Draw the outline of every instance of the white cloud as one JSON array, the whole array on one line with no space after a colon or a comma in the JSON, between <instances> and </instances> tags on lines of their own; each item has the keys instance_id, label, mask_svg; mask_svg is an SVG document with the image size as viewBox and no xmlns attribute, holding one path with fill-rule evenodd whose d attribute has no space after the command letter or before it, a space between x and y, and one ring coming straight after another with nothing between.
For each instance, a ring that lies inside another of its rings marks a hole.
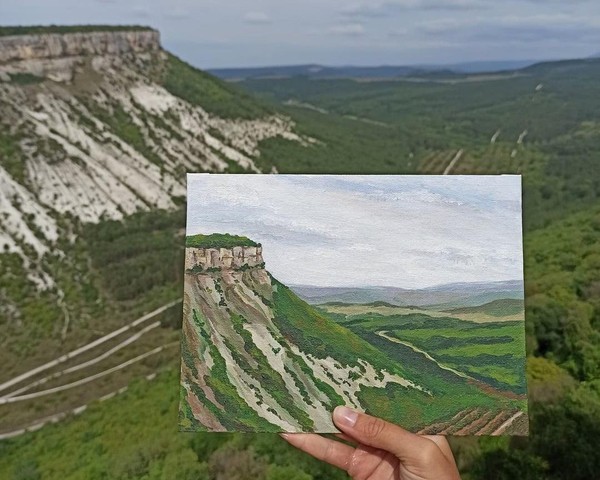
<instances>
[{"instance_id":1,"label":"white cloud","mask_svg":"<svg viewBox=\"0 0 600 480\"><path fill-rule=\"evenodd\" d=\"M507 42L543 42L547 43L555 41L576 41L582 38L595 38L600 39L600 21L595 18L581 17L560 13L552 14L514 15L501 16L491 19L487 17L479 17L439 19L425 22L419 25L418 29L425 34L441 36L448 38L462 39L464 41L477 40L497 43L503 39Z\"/></svg>"},{"instance_id":2,"label":"white cloud","mask_svg":"<svg viewBox=\"0 0 600 480\"><path fill-rule=\"evenodd\" d=\"M519 279L522 271L521 250L520 184L518 177L484 177L302 176L192 175L188 177L188 233L228 233L245 235L263 243L267 268L278 278L286 283L324 285L390 285L402 287L419 287L458 281L486 281Z\"/></svg>"}]
</instances>

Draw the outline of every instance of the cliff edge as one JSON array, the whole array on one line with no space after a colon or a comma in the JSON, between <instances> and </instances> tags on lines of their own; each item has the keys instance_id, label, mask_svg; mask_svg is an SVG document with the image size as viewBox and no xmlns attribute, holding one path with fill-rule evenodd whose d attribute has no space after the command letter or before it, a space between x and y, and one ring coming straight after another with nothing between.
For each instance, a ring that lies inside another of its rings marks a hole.
<instances>
[{"instance_id":1,"label":"cliff edge","mask_svg":"<svg viewBox=\"0 0 600 480\"><path fill-rule=\"evenodd\" d=\"M46 34L43 30L37 33L8 35L0 36L0 63L16 61L45 60L66 57L90 55L117 55L149 51L155 51L160 49L160 34L156 29L137 29L133 30L85 31L68 31L64 33L53 32L50 28Z\"/></svg>"}]
</instances>

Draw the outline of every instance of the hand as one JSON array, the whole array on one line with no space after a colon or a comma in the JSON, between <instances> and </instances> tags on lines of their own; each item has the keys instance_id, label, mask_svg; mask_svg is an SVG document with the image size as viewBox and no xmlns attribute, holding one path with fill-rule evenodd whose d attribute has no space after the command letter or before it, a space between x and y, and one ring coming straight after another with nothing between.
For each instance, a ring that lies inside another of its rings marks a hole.
<instances>
[{"instance_id":1,"label":"hand","mask_svg":"<svg viewBox=\"0 0 600 480\"><path fill-rule=\"evenodd\" d=\"M460 476L447 440L442 436L420 436L409 432L400 427L371 416L343 407L336 407L333 414L334 423L343 432L339 437L355 445L351 446L316 434L281 434L283 438L292 445L317 458L347 471L354 480L460 480Z\"/></svg>"}]
</instances>

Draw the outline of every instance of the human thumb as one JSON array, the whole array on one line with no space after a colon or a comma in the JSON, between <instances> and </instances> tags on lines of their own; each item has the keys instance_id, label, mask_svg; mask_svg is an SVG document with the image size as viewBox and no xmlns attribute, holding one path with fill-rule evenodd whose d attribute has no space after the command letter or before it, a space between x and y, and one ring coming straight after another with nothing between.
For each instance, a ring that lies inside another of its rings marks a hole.
<instances>
[{"instance_id":1,"label":"human thumb","mask_svg":"<svg viewBox=\"0 0 600 480\"><path fill-rule=\"evenodd\" d=\"M411 472L420 474L422 478L433 478L437 480L448 479L460 479L455 464L448 459L437 444L428 438L414 434L396 425L383 420L342 406L338 406L333 413L333 420L337 427L348 436L362 444L389 452L396 456Z\"/></svg>"},{"instance_id":2,"label":"human thumb","mask_svg":"<svg viewBox=\"0 0 600 480\"><path fill-rule=\"evenodd\" d=\"M351 409L343 406L337 406L333 413L333 420L337 427L345 433L361 443L388 451L401 458L417 454L429 441L398 426L390 423L383 420Z\"/></svg>"}]
</instances>

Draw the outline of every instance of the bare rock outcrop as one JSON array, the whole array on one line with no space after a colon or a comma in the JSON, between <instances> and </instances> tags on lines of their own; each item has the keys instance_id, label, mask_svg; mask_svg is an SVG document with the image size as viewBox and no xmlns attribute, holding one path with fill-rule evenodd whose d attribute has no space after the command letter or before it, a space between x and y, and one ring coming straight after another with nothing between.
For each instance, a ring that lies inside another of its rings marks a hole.
<instances>
[{"instance_id":1,"label":"bare rock outcrop","mask_svg":"<svg viewBox=\"0 0 600 480\"><path fill-rule=\"evenodd\" d=\"M204 270L211 268L226 269L239 269L245 266L250 267L262 266L264 262L262 255L262 246L237 246L232 248L194 248L190 247L186 248L185 266L188 271L198 267Z\"/></svg>"},{"instance_id":2,"label":"bare rock outcrop","mask_svg":"<svg viewBox=\"0 0 600 480\"><path fill-rule=\"evenodd\" d=\"M15 61L42 60L85 55L119 55L134 52L156 51L160 49L160 36L158 31L149 29L136 31L108 31L40 34L32 35L19 35L0 37L0 63Z\"/></svg>"}]
</instances>

